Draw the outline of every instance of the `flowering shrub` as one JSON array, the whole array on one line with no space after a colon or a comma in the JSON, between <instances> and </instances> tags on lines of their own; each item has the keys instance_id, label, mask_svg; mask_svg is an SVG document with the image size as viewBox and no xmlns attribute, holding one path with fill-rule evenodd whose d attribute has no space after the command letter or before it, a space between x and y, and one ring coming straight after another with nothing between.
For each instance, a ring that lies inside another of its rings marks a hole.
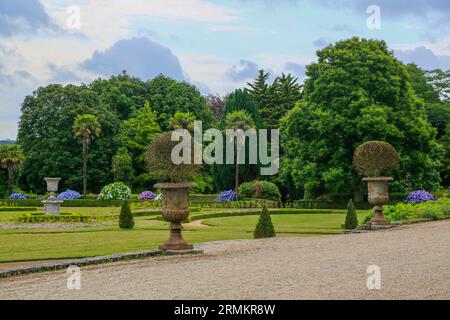
<instances>
[{"instance_id":1,"label":"flowering shrub","mask_svg":"<svg viewBox=\"0 0 450 320\"><path fill-rule=\"evenodd\" d=\"M20 193L14 193L9 196L9 200L27 200L27 197L24 195Z\"/></svg>"},{"instance_id":2,"label":"flowering shrub","mask_svg":"<svg viewBox=\"0 0 450 320\"><path fill-rule=\"evenodd\" d=\"M143 201L152 201L156 200L157 195L150 191L144 191L139 195L138 200Z\"/></svg>"},{"instance_id":3,"label":"flowering shrub","mask_svg":"<svg viewBox=\"0 0 450 320\"><path fill-rule=\"evenodd\" d=\"M121 182L115 182L104 187L98 197L98 200L128 200L130 199L132 195L131 190L127 185Z\"/></svg>"},{"instance_id":4,"label":"flowering shrub","mask_svg":"<svg viewBox=\"0 0 450 320\"><path fill-rule=\"evenodd\" d=\"M67 190L58 195L58 199L61 200L73 200L80 199L81 197L80 193L79 193L76 191L71 190Z\"/></svg>"},{"instance_id":5,"label":"flowering shrub","mask_svg":"<svg viewBox=\"0 0 450 320\"><path fill-rule=\"evenodd\" d=\"M435 200L434 196L426 191L424 190L416 190L418 191L414 191L409 194L405 202L408 203L414 203L416 204L429 201L431 200Z\"/></svg>"},{"instance_id":6,"label":"flowering shrub","mask_svg":"<svg viewBox=\"0 0 450 320\"><path fill-rule=\"evenodd\" d=\"M227 190L229 191L222 191L219 196L215 200L219 202L228 202L236 200L236 192L232 190Z\"/></svg>"},{"instance_id":7,"label":"flowering shrub","mask_svg":"<svg viewBox=\"0 0 450 320\"><path fill-rule=\"evenodd\" d=\"M415 203L399 203L395 205L391 206L385 206L383 213L384 217L391 222L396 221L411 220L422 219L435 220L443 217L446 215L450 215L450 199L446 198L442 198L435 201L431 201L414 204ZM364 223L367 223L374 215L373 209L372 211L366 218Z\"/></svg>"}]
</instances>

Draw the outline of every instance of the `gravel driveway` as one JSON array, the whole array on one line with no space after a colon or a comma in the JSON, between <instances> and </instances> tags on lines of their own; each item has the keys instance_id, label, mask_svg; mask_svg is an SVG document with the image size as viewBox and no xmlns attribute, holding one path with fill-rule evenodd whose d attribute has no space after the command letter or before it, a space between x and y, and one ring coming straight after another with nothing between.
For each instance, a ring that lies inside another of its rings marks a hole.
<instances>
[{"instance_id":1,"label":"gravel driveway","mask_svg":"<svg viewBox=\"0 0 450 320\"><path fill-rule=\"evenodd\" d=\"M251 241L232 241L200 244L207 254L200 256L164 257L87 267L81 270L81 290L68 290L66 284L68 275L64 272L38 274L0 279L0 299L15 299L343 299L450 299L450 220L400 227L396 229L362 234L310 237L293 237ZM375 264L381 268L381 290L367 290L367 267Z\"/></svg>"}]
</instances>

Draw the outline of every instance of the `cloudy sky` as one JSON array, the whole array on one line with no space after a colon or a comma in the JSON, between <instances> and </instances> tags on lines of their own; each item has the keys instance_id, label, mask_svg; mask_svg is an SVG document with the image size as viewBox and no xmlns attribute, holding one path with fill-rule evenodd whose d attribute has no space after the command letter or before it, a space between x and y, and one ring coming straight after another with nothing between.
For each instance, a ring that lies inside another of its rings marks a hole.
<instances>
[{"instance_id":1,"label":"cloudy sky","mask_svg":"<svg viewBox=\"0 0 450 320\"><path fill-rule=\"evenodd\" d=\"M414 62L426 69L441 68L450 70L450 1L444 0L197 0L0 0L0 139L15 138L21 103L26 95L30 94L39 87L51 83L87 83L98 77L108 77L125 69L132 75L148 80L161 73L179 80L184 80L196 84L203 93L225 94L243 85L255 76L259 67L269 70L275 75L289 71L303 78L305 65L315 60L315 51L332 42L353 36L384 39L394 51L397 57L405 62ZM378 5L381 13L381 29L368 28L367 21L374 11L367 12L370 5Z\"/></svg>"}]
</instances>

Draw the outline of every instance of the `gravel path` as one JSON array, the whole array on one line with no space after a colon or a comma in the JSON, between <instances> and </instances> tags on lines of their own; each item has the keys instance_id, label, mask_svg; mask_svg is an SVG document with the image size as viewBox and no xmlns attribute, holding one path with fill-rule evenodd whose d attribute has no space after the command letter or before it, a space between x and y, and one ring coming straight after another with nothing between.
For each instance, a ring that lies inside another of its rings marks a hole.
<instances>
[{"instance_id":1,"label":"gravel path","mask_svg":"<svg viewBox=\"0 0 450 320\"><path fill-rule=\"evenodd\" d=\"M450 299L450 221L441 221L401 227L391 230L361 234L313 237L294 237L249 241L231 241L199 244L207 253L202 256L165 257L87 267L81 270L82 290L67 290L66 283L68 275L64 272L38 274L0 279L0 299L9 299L343 299ZM367 268L371 265L378 265L381 269L381 290L367 290Z\"/></svg>"}]
</instances>

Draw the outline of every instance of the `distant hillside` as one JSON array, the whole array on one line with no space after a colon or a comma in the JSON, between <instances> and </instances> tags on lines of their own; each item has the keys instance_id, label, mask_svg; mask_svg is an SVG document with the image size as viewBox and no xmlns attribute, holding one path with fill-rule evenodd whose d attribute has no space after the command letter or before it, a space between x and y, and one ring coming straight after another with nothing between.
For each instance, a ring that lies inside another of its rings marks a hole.
<instances>
[{"instance_id":1,"label":"distant hillside","mask_svg":"<svg viewBox=\"0 0 450 320\"><path fill-rule=\"evenodd\" d=\"M0 140L0 145L11 145L16 143L16 141L12 140Z\"/></svg>"}]
</instances>

